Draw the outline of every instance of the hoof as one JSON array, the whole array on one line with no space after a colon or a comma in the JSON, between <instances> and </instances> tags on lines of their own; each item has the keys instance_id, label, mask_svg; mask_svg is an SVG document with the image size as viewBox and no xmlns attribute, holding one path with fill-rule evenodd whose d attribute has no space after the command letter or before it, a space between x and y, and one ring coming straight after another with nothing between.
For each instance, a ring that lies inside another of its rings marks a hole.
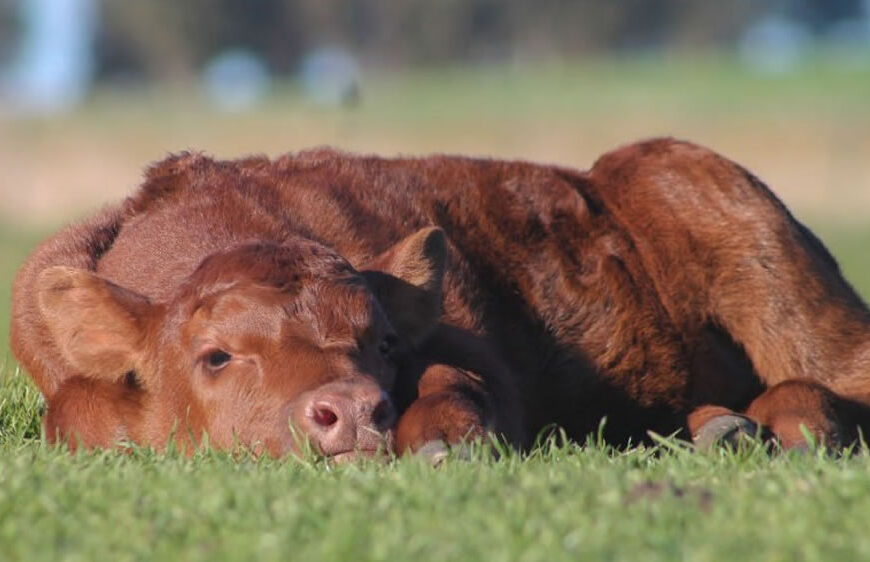
<instances>
[{"instance_id":1,"label":"hoof","mask_svg":"<svg viewBox=\"0 0 870 562\"><path fill-rule=\"evenodd\" d=\"M427 442L418 449L415 453L415 455L425 460L433 466L439 466L450 454L450 450L444 441L440 440L434 440Z\"/></svg>"},{"instance_id":2,"label":"hoof","mask_svg":"<svg viewBox=\"0 0 870 562\"><path fill-rule=\"evenodd\" d=\"M472 455L471 448L468 444L460 443L449 446L442 440L434 440L426 443L417 450L414 454L429 462L433 466L439 466L445 459L450 458L468 461L472 459Z\"/></svg>"},{"instance_id":3,"label":"hoof","mask_svg":"<svg viewBox=\"0 0 870 562\"><path fill-rule=\"evenodd\" d=\"M740 439L744 437L753 437L757 435L759 429L756 424L743 416L728 414L714 417L699 428L692 438L696 449L706 450L718 444L736 446Z\"/></svg>"}]
</instances>

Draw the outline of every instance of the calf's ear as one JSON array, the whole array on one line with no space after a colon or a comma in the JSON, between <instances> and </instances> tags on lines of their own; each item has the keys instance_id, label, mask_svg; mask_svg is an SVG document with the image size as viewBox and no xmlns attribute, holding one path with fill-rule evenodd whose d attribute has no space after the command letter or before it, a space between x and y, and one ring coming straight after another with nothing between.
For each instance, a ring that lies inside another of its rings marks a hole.
<instances>
[{"instance_id":1,"label":"calf's ear","mask_svg":"<svg viewBox=\"0 0 870 562\"><path fill-rule=\"evenodd\" d=\"M447 253L446 237L440 228L429 227L420 230L402 240L369 262L363 269L362 274L384 309L396 330L415 345L423 341L437 324L442 311L442 289Z\"/></svg>"},{"instance_id":2,"label":"calf's ear","mask_svg":"<svg viewBox=\"0 0 870 562\"><path fill-rule=\"evenodd\" d=\"M39 308L60 352L67 361L84 375L92 378L116 380L137 368L144 344L146 325L157 309L144 296L119 286L85 270L60 266L45 269L37 278L36 287Z\"/></svg>"}]
</instances>

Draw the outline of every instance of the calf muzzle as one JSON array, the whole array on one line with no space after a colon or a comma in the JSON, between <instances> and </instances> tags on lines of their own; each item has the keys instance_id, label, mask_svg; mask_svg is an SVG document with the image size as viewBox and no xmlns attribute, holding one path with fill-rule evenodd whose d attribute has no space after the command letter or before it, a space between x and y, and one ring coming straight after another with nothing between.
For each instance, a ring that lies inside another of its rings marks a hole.
<instances>
[{"instance_id":1,"label":"calf muzzle","mask_svg":"<svg viewBox=\"0 0 870 562\"><path fill-rule=\"evenodd\" d=\"M396 421L396 412L386 392L373 382L338 381L325 385L310 393L301 405L300 414L296 422L309 441L319 453L338 461L349 460L357 456L372 456L379 453L387 453L393 449L393 427Z\"/></svg>"}]
</instances>

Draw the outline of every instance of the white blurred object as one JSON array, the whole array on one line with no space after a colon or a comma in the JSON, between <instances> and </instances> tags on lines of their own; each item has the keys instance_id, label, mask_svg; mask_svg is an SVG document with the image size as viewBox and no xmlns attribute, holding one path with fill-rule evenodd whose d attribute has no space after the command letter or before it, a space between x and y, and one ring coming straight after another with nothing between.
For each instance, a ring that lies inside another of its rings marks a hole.
<instances>
[{"instance_id":1,"label":"white blurred object","mask_svg":"<svg viewBox=\"0 0 870 562\"><path fill-rule=\"evenodd\" d=\"M236 112L243 111L254 106L266 96L271 84L271 77L265 61L253 52L242 49L233 49L219 53L207 63L203 73L204 88L210 100L222 111Z\"/></svg>"},{"instance_id":2,"label":"white blurred object","mask_svg":"<svg viewBox=\"0 0 870 562\"><path fill-rule=\"evenodd\" d=\"M796 68L804 58L812 42L812 37L806 26L782 16L768 15L749 26L739 41L739 53L744 62L759 71L774 74L780 74L788 72Z\"/></svg>"},{"instance_id":3,"label":"white blurred object","mask_svg":"<svg viewBox=\"0 0 870 562\"><path fill-rule=\"evenodd\" d=\"M300 71L300 79L305 92L314 102L324 105L353 105L359 102L361 73L359 65L351 53L341 47L322 47L314 50L305 55L302 61Z\"/></svg>"},{"instance_id":4,"label":"white blurred object","mask_svg":"<svg viewBox=\"0 0 870 562\"><path fill-rule=\"evenodd\" d=\"M94 41L98 15L98 6L96 0L21 0L20 7L23 24L22 41L9 73L5 78L4 96L12 111L19 113L48 114L68 109L83 99L91 85L95 69L94 52Z\"/></svg>"}]
</instances>

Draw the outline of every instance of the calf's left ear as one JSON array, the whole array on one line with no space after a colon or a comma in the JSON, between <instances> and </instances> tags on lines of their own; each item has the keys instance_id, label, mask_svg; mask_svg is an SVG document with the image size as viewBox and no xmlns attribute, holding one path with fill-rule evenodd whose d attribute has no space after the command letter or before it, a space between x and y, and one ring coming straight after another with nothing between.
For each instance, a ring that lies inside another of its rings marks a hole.
<instances>
[{"instance_id":1,"label":"calf's left ear","mask_svg":"<svg viewBox=\"0 0 870 562\"><path fill-rule=\"evenodd\" d=\"M36 287L39 308L60 352L69 363L86 377L107 380L117 380L126 373L137 368L149 319L153 317L159 307L150 303L146 297L117 285L88 271L56 265L43 271L37 279Z\"/></svg>"},{"instance_id":2,"label":"calf's left ear","mask_svg":"<svg viewBox=\"0 0 870 562\"><path fill-rule=\"evenodd\" d=\"M435 227L429 227L420 230L398 242L363 267L362 274L387 314L397 331L415 345L425 340L440 319L442 308L442 288L447 255L446 238L442 229Z\"/></svg>"}]
</instances>

